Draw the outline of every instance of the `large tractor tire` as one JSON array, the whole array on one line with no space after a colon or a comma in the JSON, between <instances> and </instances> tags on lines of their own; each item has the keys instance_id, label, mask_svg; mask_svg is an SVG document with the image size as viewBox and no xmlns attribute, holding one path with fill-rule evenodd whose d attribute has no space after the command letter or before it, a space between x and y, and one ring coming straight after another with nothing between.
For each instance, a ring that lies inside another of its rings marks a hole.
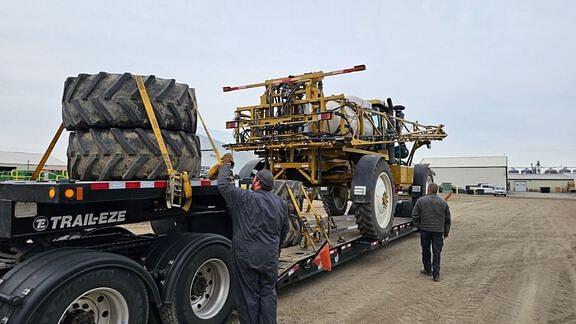
<instances>
[{"instance_id":1,"label":"large tractor tire","mask_svg":"<svg viewBox=\"0 0 576 324\"><path fill-rule=\"evenodd\" d=\"M167 169L152 131L141 129L113 129L101 129L79 130L70 133L67 155L68 159L68 171L71 179L80 180L145 180L168 179ZM199 176L201 159L199 140L197 136L182 132L162 131L163 137L167 147L171 161L175 170L188 172L191 178Z\"/></svg>"},{"instance_id":2,"label":"large tractor tire","mask_svg":"<svg viewBox=\"0 0 576 324\"><path fill-rule=\"evenodd\" d=\"M376 163L371 164L371 170L359 170L360 162L355 170L355 174L359 172L368 172L361 176L368 180L365 184L367 199L364 203L357 203L355 211L356 223L361 234L366 237L376 239L384 239L389 235L394 219L396 200L394 189L393 176L388 165L383 159L379 159Z\"/></svg>"},{"instance_id":3,"label":"large tractor tire","mask_svg":"<svg viewBox=\"0 0 576 324\"><path fill-rule=\"evenodd\" d=\"M349 194L347 186L331 186L329 190L328 194L322 196L322 200L325 208L330 214L330 216L340 216L345 214L348 206L348 196Z\"/></svg>"},{"instance_id":4,"label":"large tractor tire","mask_svg":"<svg viewBox=\"0 0 576 324\"><path fill-rule=\"evenodd\" d=\"M413 205L415 205L417 200L421 197L426 195L428 190L428 185L433 182L433 176L434 174L432 170L430 169L428 164L416 164L414 167L414 178L411 195ZM416 187L419 190L415 190Z\"/></svg>"},{"instance_id":5,"label":"large tractor tire","mask_svg":"<svg viewBox=\"0 0 576 324\"><path fill-rule=\"evenodd\" d=\"M71 77L66 80L62 102L63 112L63 123L67 130L74 130L96 128L151 128L150 124L135 81L130 73L118 74L112 74L101 72L96 75L81 74L76 77ZM173 79L160 79L152 75L145 77L145 84L160 128L168 130L183 131L189 133L196 133L196 111L197 107L194 89L190 88L185 84L176 83Z\"/></svg>"}]
</instances>

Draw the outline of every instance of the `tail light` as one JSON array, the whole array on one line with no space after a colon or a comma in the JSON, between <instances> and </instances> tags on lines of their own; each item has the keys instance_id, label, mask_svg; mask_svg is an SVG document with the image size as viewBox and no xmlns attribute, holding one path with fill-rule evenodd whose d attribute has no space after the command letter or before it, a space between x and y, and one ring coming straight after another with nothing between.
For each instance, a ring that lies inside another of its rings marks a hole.
<instances>
[{"instance_id":1,"label":"tail light","mask_svg":"<svg viewBox=\"0 0 576 324\"><path fill-rule=\"evenodd\" d=\"M332 112L324 112L319 114L319 119L322 120L331 120L332 118Z\"/></svg>"}]
</instances>

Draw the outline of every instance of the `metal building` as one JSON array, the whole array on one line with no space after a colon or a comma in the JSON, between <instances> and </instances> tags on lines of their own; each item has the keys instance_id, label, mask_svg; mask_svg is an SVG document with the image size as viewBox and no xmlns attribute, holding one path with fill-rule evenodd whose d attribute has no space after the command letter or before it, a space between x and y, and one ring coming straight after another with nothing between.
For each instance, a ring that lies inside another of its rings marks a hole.
<instances>
[{"instance_id":1,"label":"metal building","mask_svg":"<svg viewBox=\"0 0 576 324\"><path fill-rule=\"evenodd\" d=\"M572 191L574 183L574 179L571 175L565 174L509 174L509 191L524 192L567 192Z\"/></svg>"},{"instance_id":2,"label":"metal building","mask_svg":"<svg viewBox=\"0 0 576 324\"><path fill-rule=\"evenodd\" d=\"M43 155L40 153L13 152L5 151L0 151L0 171L7 171L15 169L24 170L34 170ZM44 170L53 171L59 171L66 170L66 162L59 159L51 156L48 159L44 168Z\"/></svg>"},{"instance_id":3,"label":"metal building","mask_svg":"<svg viewBox=\"0 0 576 324\"><path fill-rule=\"evenodd\" d=\"M488 183L497 186L506 187L508 174L507 171L507 165L508 161L507 156L480 156L476 157L456 157L426 158L422 159L421 163L428 163L435 174L434 181L439 184L444 183L452 183L452 185L463 188L467 185L475 185L481 183Z\"/></svg>"}]
</instances>

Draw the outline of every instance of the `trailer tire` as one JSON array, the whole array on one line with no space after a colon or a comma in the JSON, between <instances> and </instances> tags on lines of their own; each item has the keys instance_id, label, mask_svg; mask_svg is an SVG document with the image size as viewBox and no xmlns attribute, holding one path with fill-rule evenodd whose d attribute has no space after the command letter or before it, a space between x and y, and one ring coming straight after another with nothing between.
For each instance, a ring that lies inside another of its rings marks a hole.
<instances>
[{"instance_id":1,"label":"trailer tire","mask_svg":"<svg viewBox=\"0 0 576 324\"><path fill-rule=\"evenodd\" d=\"M388 165L383 159L379 159L373 168L370 178L371 183L367 185L367 193L370 197L370 201L366 203L358 203L355 212L356 222L358 225L358 229L363 236L374 239L385 239L389 234L394 221L394 216L396 201L394 190L393 176Z\"/></svg>"},{"instance_id":2,"label":"trailer tire","mask_svg":"<svg viewBox=\"0 0 576 324\"><path fill-rule=\"evenodd\" d=\"M81 74L76 77L70 77L65 81L62 103L63 123L67 130L74 130L96 128L151 128L150 124L135 81L130 73L118 74L112 74L101 72L95 75ZM152 75L144 77L146 88L161 129L183 131L189 133L196 133L196 112L197 106L194 91L185 84L176 83L173 79L160 79Z\"/></svg>"},{"instance_id":3,"label":"trailer tire","mask_svg":"<svg viewBox=\"0 0 576 324\"><path fill-rule=\"evenodd\" d=\"M145 180L164 179L168 177L167 170L156 140L152 131L139 128L133 129L126 129L113 128L109 129L100 129L80 130L70 133L67 155L68 159L68 171L71 179L80 180ZM175 170L188 172L191 178L199 176L200 171L201 158L200 151L200 143L197 136L183 132L166 131L162 130L162 134Z\"/></svg>"},{"instance_id":4,"label":"trailer tire","mask_svg":"<svg viewBox=\"0 0 576 324\"><path fill-rule=\"evenodd\" d=\"M349 191L346 186L330 186L329 189L328 194L322 196L322 200L325 208L330 214L330 216L340 216L345 214L348 207L348 199Z\"/></svg>"},{"instance_id":5,"label":"trailer tire","mask_svg":"<svg viewBox=\"0 0 576 324\"><path fill-rule=\"evenodd\" d=\"M31 323L45 324L64 323L75 323L81 319L93 318L95 323L99 323L98 318L110 318L110 322L119 323L123 322L140 323L146 323L148 316L148 299L146 289L143 283L136 274L119 269L110 268L91 271L77 278L72 279L52 295L45 299L48 302L40 307ZM98 311L98 314L89 312Z\"/></svg>"},{"instance_id":6,"label":"trailer tire","mask_svg":"<svg viewBox=\"0 0 576 324\"><path fill-rule=\"evenodd\" d=\"M172 292L173 296L167 296L172 302L161 306L159 310L160 317L163 323L183 324L188 323L223 323L230 315L233 305L231 290L231 269L229 248L220 244L210 244L197 252L188 260L176 282L176 287L181 287ZM218 295L211 294L216 290Z\"/></svg>"}]
</instances>

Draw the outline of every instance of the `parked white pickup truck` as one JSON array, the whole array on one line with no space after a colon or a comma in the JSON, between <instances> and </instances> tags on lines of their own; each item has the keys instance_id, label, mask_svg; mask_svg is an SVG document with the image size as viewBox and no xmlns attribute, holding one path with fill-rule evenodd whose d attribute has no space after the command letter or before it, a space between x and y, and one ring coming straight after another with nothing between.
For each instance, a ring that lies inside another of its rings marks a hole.
<instances>
[{"instance_id":1,"label":"parked white pickup truck","mask_svg":"<svg viewBox=\"0 0 576 324\"><path fill-rule=\"evenodd\" d=\"M506 197L507 193L507 189L503 187L498 186L494 188L494 196L502 196Z\"/></svg>"},{"instance_id":2,"label":"parked white pickup truck","mask_svg":"<svg viewBox=\"0 0 576 324\"><path fill-rule=\"evenodd\" d=\"M474 194L483 195L505 196L507 195L507 190L503 187L498 186L498 187L491 184L483 183L481 183L476 186L470 186L468 190L472 190Z\"/></svg>"},{"instance_id":3,"label":"parked white pickup truck","mask_svg":"<svg viewBox=\"0 0 576 324\"><path fill-rule=\"evenodd\" d=\"M480 194L494 194L495 188L496 187L490 184L478 184L478 186L470 188L472 189L476 192Z\"/></svg>"}]
</instances>

